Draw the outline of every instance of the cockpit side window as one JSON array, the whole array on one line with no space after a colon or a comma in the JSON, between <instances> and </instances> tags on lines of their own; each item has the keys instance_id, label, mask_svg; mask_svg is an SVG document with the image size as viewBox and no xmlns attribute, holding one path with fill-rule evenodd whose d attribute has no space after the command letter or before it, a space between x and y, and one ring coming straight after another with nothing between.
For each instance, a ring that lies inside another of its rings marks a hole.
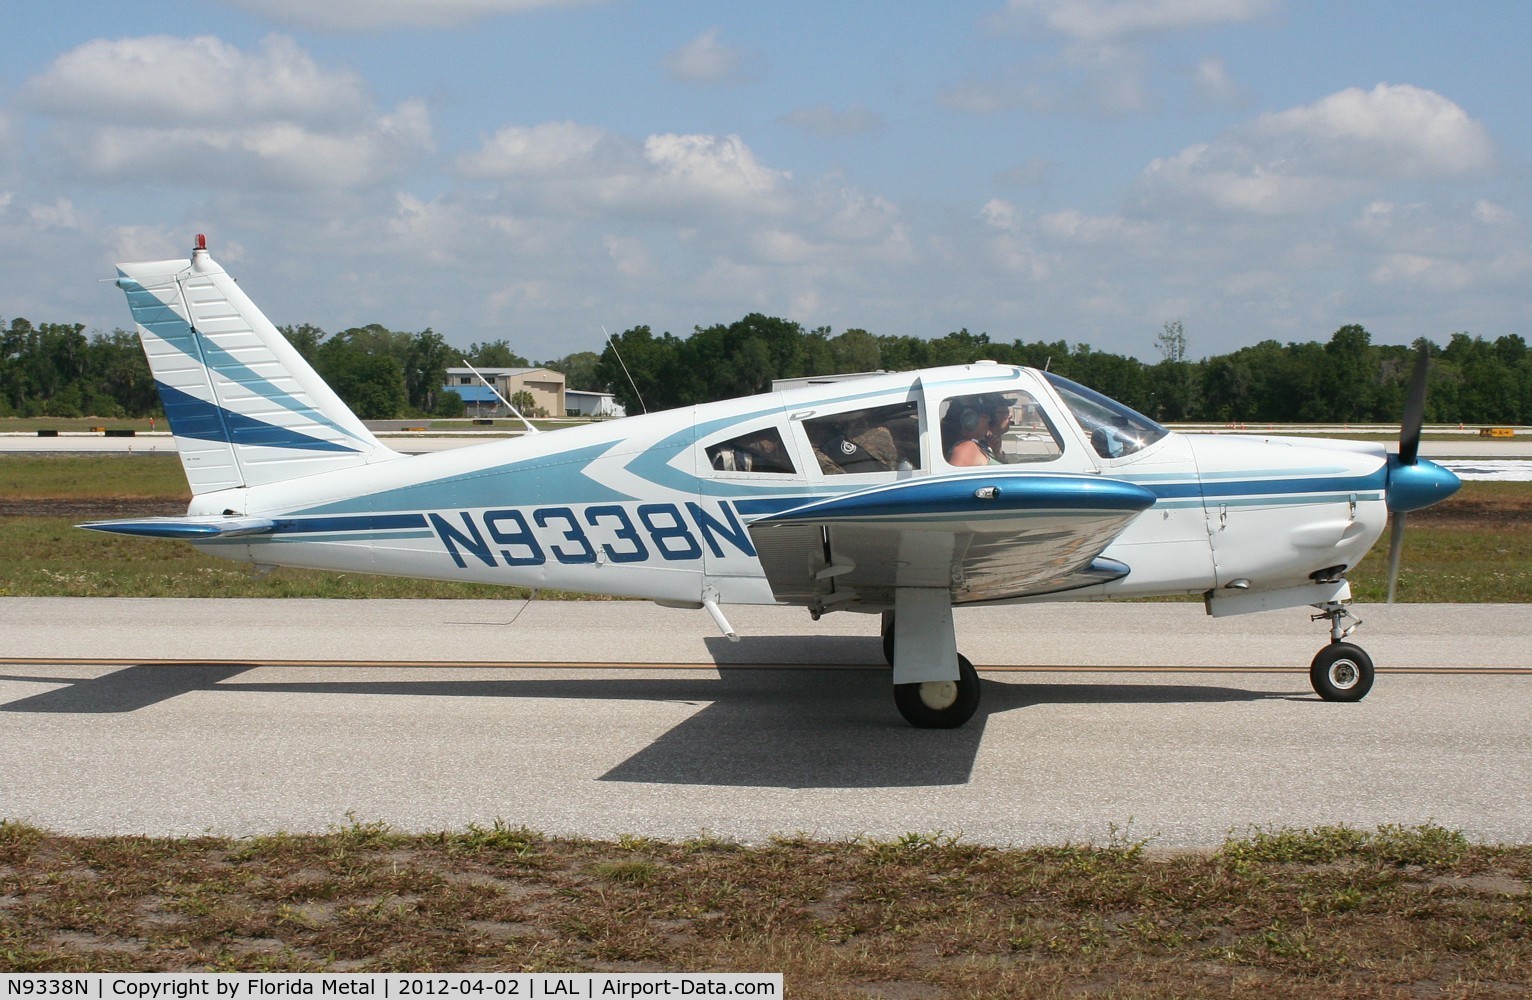
<instances>
[{"instance_id":1,"label":"cockpit side window","mask_svg":"<svg viewBox=\"0 0 1532 1000\"><path fill-rule=\"evenodd\" d=\"M955 466L1010 464L1052 461L1063 453L1062 439L1044 409L1030 393L1020 390L955 396L943 401L940 410L942 453L947 464Z\"/></svg>"},{"instance_id":2,"label":"cockpit side window","mask_svg":"<svg viewBox=\"0 0 1532 1000\"><path fill-rule=\"evenodd\" d=\"M795 474L796 470L779 430L774 426L749 432L711 446L706 449L708 463L714 470L732 473L762 473Z\"/></svg>"},{"instance_id":3,"label":"cockpit side window","mask_svg":"<svg viewBox=\"0 0 1532 1000\"><path fill-rule=\"evenodd\" d=\"M1089 388L1049 372L1046 377L1058 393L1087 437L1096 453L1102 458L1113 459L1133 454L1166 436L1168 429L1125 405Z\"/></svg>"},{"instance_id":4,"label":"cockpit side window","mask_svg":"<svg viewBox=\"0 0 1532 1000\"><path fill-rule=\"evenodd\" d=\"M889 405L853 410L804 420L803 426L821 470L825 475L832 475L911 471L921 466L919 439L919 405L911 401Z\"/></svg>"}]
</instances>

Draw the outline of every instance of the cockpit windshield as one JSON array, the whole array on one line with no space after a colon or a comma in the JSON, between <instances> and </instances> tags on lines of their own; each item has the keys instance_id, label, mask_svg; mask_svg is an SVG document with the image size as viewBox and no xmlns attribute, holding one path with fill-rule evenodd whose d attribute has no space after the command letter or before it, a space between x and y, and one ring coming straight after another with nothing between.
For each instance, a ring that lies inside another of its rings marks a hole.
<instances>
[{"instance_id":1,"label":"cockpit windshield","mask_svg":"<svg viewBox=\"0 0 1532 1000\"><path fill-rule=\"evenodd\" d=\"M1094 450L1103 458L1119 458L1139 451L1168 434L1168 430L1151 419L1100 393L1053 373L1045 375L1086 434Z\"/></svg>"}]
</instances>

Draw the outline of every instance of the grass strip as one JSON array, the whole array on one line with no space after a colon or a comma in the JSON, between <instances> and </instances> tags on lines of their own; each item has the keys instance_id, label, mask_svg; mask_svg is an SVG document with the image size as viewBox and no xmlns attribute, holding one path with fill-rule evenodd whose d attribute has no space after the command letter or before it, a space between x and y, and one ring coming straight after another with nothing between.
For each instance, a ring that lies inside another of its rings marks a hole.
<instances>
[{"instance_id":1,"label":"grass strip","mask_svg":"<svg viewBox=\"0 0 1532 1000\"><path fill-rule=\"evenodd\" d=\"M1532 983L1532 847L1480 845L1439 826L1252 831L1210 852L1166 852L1114 835L1109 845L1010 849L969 844L954 836L911 833L891 841L818 842L790 837L754 847L707 838L675 843L630 837L604 841L557 838L500 822L455 833L404 836L376 823L353 823L325 834L229 838L66 837L14 822L0 822L0 971L782 971L790 996L1021 997L1090 993L1111 996L1522 996Z\"/></svg>"}]
</instances>

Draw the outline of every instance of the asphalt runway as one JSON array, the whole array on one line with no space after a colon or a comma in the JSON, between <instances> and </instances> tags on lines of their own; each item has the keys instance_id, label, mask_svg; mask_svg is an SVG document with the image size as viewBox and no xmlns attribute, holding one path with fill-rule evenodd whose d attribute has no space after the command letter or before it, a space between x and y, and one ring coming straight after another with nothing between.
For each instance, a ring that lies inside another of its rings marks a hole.
<instances>
[{"instance_id":1,"label":"asphalt runway","mask_svg":"<svg viewBox=\"0 0 1532 1000\"><path fill-rule=\"evenodd\" d=\"M1001 845L1109 841L1115 834L1166 847L1207 847L1254 827L1441 823L1487 841L1532 843L1532 613L1525 605L1359 607L1366 624L1353 636L1381 667L1373 693L1361 704L1325 704L1310 692L1305 666L1327 636L1303 609L1213 620L1190 604L1048 605L958 611L959 646L982 669L984 706L966 729L938 732L909 729L894 709L872 617L841 614L814 623L797 608L726 608L742 642L720 638L706 615L634 602L0 599L0 815L68 833L231 834L320 831L359 819L424 832L504 821L562 835L687 837L707 833L756 843L782 833L834 838L942 831Z\"/></svg>"}]
</instances>

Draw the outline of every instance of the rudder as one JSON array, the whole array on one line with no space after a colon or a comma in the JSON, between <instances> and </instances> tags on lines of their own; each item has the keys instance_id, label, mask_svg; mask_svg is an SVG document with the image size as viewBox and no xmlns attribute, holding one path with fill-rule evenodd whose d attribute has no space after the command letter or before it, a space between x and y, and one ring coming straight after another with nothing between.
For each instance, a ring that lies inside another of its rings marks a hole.
<instances>
[{"instance_id":1,"label":"rudder","mask_svg":"<svg viewBox=\"0 0 1532 1000\"><path fill-rule=\"evenodd\" d=\"M380 443L211 257L201 235L190 259L120 264L117 284L125 293L193 494L239 487L251 487L403 457Z\"/></svg>"}]
</instances>

